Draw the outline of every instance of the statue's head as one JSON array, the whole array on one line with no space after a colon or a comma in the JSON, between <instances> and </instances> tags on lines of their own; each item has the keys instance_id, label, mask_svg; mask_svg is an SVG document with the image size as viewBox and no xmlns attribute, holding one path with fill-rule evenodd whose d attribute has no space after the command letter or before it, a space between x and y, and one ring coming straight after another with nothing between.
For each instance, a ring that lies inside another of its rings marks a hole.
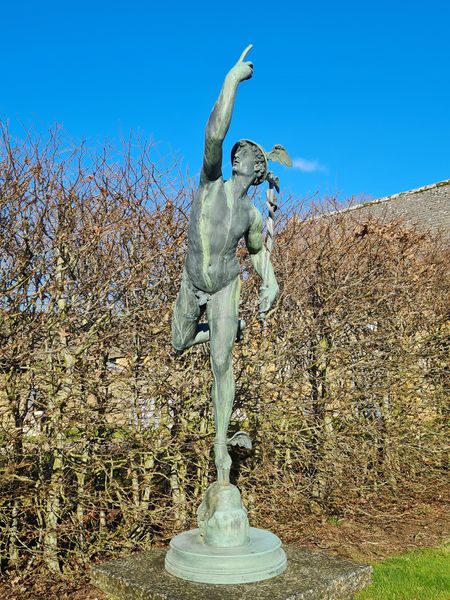
<instances>
[{"instance_id":1,"label":"statue's head","mask_svg":"<svg viewBox=\"0 0 450 600\"><path fill-rule=\"evenodd\" d=\"M252 185L259 185L265 180L268 172L268 165L266 155L262 147L251 140L243 139L237 142L233 147L231 153L232 170L234 174L248 175L249 177L254 176Z\"/></svg>"}]
</instances>

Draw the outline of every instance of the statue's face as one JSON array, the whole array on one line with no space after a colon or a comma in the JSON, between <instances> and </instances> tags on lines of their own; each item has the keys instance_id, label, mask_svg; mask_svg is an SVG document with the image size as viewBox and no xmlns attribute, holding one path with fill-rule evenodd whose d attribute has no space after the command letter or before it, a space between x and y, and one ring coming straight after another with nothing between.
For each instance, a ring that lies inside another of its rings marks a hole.
<instances>
[{"instance_id":1,"label":"statue's face","mask_svg":"<svg viewBox=\"0 0 450 600\"><path fill-rule=\"evenodd\" d=\"M242 175L250 177L255 179L255 171L256 159L254 151L252 147L248 144L241 144L235 153L232 168L233 175Z\"/></svg>"}]
</instances>

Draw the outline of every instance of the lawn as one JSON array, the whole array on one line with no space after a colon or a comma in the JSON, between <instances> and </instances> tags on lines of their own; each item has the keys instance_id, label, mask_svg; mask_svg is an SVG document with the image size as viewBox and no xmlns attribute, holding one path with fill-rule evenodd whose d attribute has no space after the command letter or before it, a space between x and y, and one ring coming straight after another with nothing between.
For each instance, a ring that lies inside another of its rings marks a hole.
<instances>
[{"instance_id":1,"label":"lawn","mask_svg":"<svg viewBox=\"0 0 450 600\"><path fill-rule=\"evenodd\" d=\"M355 600L450 600L450 545L440 548L419 550L394 557L373 565L374 569L373 585L356 595Z\"/></svg>"}]
</instances>

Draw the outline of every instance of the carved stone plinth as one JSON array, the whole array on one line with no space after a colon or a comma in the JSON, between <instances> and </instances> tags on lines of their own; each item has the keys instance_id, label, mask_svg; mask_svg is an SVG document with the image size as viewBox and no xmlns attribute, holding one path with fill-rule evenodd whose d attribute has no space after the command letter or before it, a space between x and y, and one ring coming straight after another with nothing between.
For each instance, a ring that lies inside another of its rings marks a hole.
<instances>
[{"instance_id":1,"label":"carved stone plinth","mask_svg":"<svg viewBox=\"0 0 450 600\"><path fill-rule=\"evenodd\" d=\"M164 569L165 550L156 549L148 552L132 555L126 558L113 561L94 567L91 581L114 600L326 600L351 599L356 592L370 584L372 568L368 566L359 565L347 560L327 556L290 545L284 545L288 561L287 569L279 576L256 583L233 585L215 585L190 582L171 575Z\"/></svg>"}]
</instances>

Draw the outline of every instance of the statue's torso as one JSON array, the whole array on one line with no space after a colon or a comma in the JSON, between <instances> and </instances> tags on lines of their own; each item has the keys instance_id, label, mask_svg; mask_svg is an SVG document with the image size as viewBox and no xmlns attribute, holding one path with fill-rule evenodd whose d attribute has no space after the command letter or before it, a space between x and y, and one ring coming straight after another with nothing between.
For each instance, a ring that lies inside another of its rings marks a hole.
<instances>
[{"instance_id":1,"label":"statue's torso","mask_svg":"<svg viewBox=\"0 0 450 600\"><path fill-rule=\"evenodd\" d=\"M251 203L247 196L240 198L233 198L227 183L221 179L201 185L194 199L190 216L188 235L188 246L186 260L186 269L192 282L196 287L209 293L214 293L225 287L229 283L239 274L240 268L236 256L236 248L239 241L248 230L250 226L250 219Z\"/></svg>"}]
</instances>

